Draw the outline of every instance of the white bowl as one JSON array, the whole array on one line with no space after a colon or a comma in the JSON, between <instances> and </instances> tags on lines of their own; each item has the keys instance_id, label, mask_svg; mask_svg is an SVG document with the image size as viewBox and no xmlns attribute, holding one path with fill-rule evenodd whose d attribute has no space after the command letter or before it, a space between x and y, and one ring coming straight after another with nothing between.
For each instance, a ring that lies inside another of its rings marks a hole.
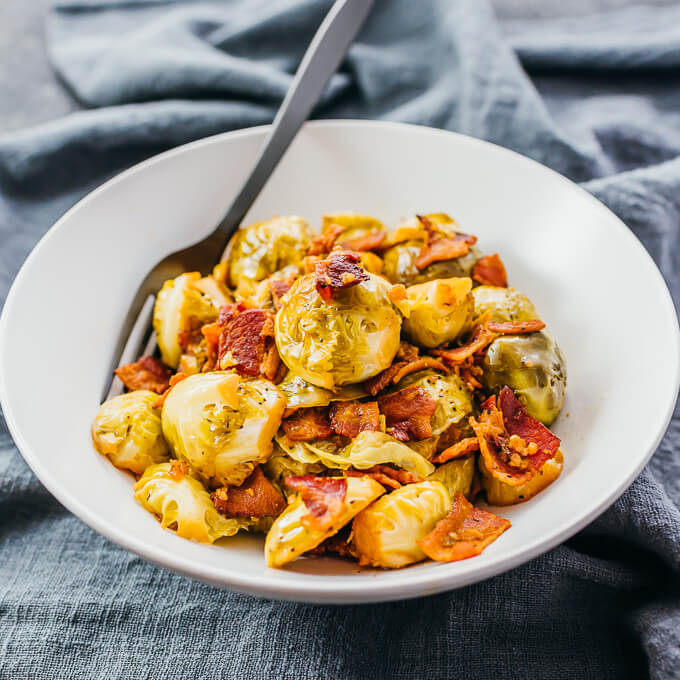
<instances>
[{"instance_id":1,"label":"white bowl","mask_svg":"<svg viewBox=\"0 0 680 680\"><path fill-rule=\"evenodd\" d=\"M298 213L318 226L323 212L348 210L375 215L391 224L401 217L424 212L449 212L466 232L478 235L482 251L502 254L512 285L530 296L568 358L567 402L554 429L562 439L566 465L560 479L528 503L499 511L513 526L478 557L452 564L425 563L398 571L361 570L355 565L329 559L299 560L281 571L265 567L261 537L239 536L211 547L176 538L132 499L132 477L115 469L92 449L89 432L117 333L134 290L147 270L166 253L188 245L211 231L260 149L267 128L258 128L212 137L165 153L128 170L89 195L62 217L30 254L11 290L0 321L0 395L7 423L22 454L41 481L66 507L106 537L164 567L218 585L261 596L303 601L348 603L402 599L431 594L484 579L519 565L567 539L610 505L636 477L659 443L669 421L678 389L680 352L677 318L663 279L641 244L617 217L576 185L537 163L502 148L461 135L420 127L377 122L325 121L306 125L251 211L248 220Z\"/></svg>"}]
</instances>

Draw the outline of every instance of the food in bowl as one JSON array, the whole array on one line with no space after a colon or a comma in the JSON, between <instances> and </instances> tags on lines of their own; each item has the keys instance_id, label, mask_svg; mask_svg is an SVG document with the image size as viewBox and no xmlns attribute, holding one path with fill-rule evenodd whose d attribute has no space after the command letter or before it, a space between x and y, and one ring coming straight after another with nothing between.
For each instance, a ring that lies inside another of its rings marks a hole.
<instances>
[{"instance_id":1,"label":"food in bowl","mask_svg":"<svg viewBox=\"0 0 680 680\"><path fill-rule=\"evenodd\" d=\"M115 370L128 391L103 403L92 425L93 446L114 465L135 475L134 495L140 504L179 536L207 543L245 531L266 533L264 554L269 567L281 567L302 556L335 555L379 568L399 568L427 559L450 562L477 556L511 526L508 520L473 504L484 497L489 505L509 505L529 500L559 477L564 461L559 439L548 428L562 408L566 383L565 358L528 297L509 287L504 265L498 254L481 255L476 237L463 233L447 214L418 215L390 229L374 217L345 213L325 216L318 235L301 217L278 217L241 228L210 277L191 271L165 283L157 297L153 318L160 357L146 356Z\"/></svg>"}]
</instances>

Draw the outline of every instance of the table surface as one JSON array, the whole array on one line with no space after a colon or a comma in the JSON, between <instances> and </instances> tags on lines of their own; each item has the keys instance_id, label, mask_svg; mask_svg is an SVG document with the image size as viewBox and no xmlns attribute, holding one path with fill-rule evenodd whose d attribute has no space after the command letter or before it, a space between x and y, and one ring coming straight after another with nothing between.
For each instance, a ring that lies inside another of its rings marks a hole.
<instances>
[{"instance_id":1,"label":"table surface","mask_svg":"<svg viewBox=\"0 0 680 680\"><path fill-rule=\"evenodd\" d=\"M0 0L0 134L23 127L59 117L80 107L78 103L58 80L48 62L43 29L45 13L54 0ZM500 19L540 16L580 15L638 4L669 5L678 0L647 0L643 3L625 0L534 0L492 0Z\"/></svg>"}]
</instances>

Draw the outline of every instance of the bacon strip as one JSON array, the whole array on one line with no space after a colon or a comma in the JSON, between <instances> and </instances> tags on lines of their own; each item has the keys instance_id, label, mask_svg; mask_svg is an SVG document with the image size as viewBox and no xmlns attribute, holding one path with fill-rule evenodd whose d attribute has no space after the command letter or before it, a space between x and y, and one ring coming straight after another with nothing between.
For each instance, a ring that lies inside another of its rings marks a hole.
<instances>
[{"instance_id":1,"label":"bacon strip","mask_svg":"<svg viewBox=\"0 0 680 680\"><path fill-rule=\"evenodd\" d=\"M277 312L281 306L281 299L290 289L295 281L295 279L293 278L282 279L270 278L269 285L271 291L273 304Z\"/></svg>"},{"instance_id":2,"label":"bacon strip","mask_svg":"<svg viewBox=\"0 0 680 680\"><path fill-rule=\"evenodd\" d=\"M328 419L328 410L324 407L314 407L312 408L302 408L298 410L291 416L283 420L281 425L286 435L293 441L309 441L326 438L333 434L333 430Z\"/></svg>"},{"instance_id":3,"label":"bacon strip","mask_svg":"<svg viewBox=\"0 0 680 680\"><path fill-rule=\"evenodd\" d=\"M421 440L432 436L431 418L436 408L436 402L425 392L421 386L413 385L392 394L383 396L378 399L380 411L386 416L387 433L400 441L407 441L411 439Z\"/></svg>"},{"instance_id":4,"label":"bacon strip","mask_svg":"<svg viewBox=\"0 0 680 680\"><path fill-rule=\"evenodd\" d=\"M356 477L369 476L387 488L395 489L407 484L416 483L423 481L421 477L405 470L393 468L387 465L380 464L364 470L360 470L352 468L344 472L348 476Z\"/></svg>"},{"instance_id":5,"label":"bacon strip","mask_svg":"<svg viewBox=\"0 0 680 680\"><path fill-rule=\"evenodd\" d=\"M153 408L162 408L167 397L172 389L176 384L189 377L189 375L183 372L179 372L170 378L168 388L157 398L153 404Z\"/></svg>"},{"instance_id":6,"label":"bacon strip","mask_svg":"<svg viewBox=\"0 0 680 680\"><path fill-rule=\"evenodd\" d=\"M476 326L472 335L468 341L463 345L456 348L443 350L439 349L432 350L433 354L441 357L451 364L458 364L462 363L477 352L483 349L495 339L496 335L488 327L487 322L480 322Z\"/></svg>"},{"instance_id":7,"label":"bacon strip","mask_svg":"<svg viewBox=\"0 0 680 680\"><path fill-rule=\"evenodd\" d=\"M470 247L477 242L477 237L462 233L456 233L453 237L437 235L434 227L431 222L427 217L418 215L417 218L425 228L426 232L426 238L415 263L417 267L420 271L436 261L444 261L464 256L469 252Z\"/></svg>"},{"instance_id":8,"label":"bacon strip","mask_svg":"<svg viewBox=\"0 0 680 680\"><path fill-rule=\"evenodd\" d=\"M226 356L229 361L228 366L235 368L238 373L245 376L257 376L266 371L265 377L272 379L278 368L278 359L272 361L271 352L276 351L274 343L274 315L271 311L254 308L249 309L240 303L226 305L221 308L218 322L221 328L218 357L221 367ZM265 365L263 372L263 361Z\"/></svg>"},{"instance_id":9,"label":"bacon strip","mask_svg":"<svg viewBox=\"0 0 680 680\"><path fill-rule=\"evenodd\" d=\"M314 238L308 251L308 255L322 255L331 251L335 242L340 235L346 228L343 226L333 223L321 234Z\"/></svg>"},{"instance_id":10,"label":"bacon strip","mask_svg":"<svg viewBox=\"0 0 680 680\"><path fill-rule=\"evenodd\" d=\"M479 443L477 437L472 437L466 438L447 448L431 460L435 463L443 463L455 459L465 457L479 449Z\"/></svg>"},{"instance_id":11,"label":"bacon strip","mask_svg":"<svg viewBox=\"0 0 680 680\"><path fill-rule=\"evenodd\" d=\"M480 284L504 287L508 287L507 274L504 264L498 254L494 254L484 256L478 260L473 269L472 278Z\"/></svg>"},{"instance_id":12,"label":"bacon strip","mask_svg":"<svg viewBox=\"0 0 680 680\"><path fill-rule=\"evenodd\" d=\"M360 257L354 253L344 251L331 254L328 259L318 262L315 268L315 274L316 288L323 300L327 303L331 301L335 291L351 287L369 279L369 275L360 265Z\"/></svg>"},{"instance_id":13,"label":"bacon strip","mask_svg":"<svg viewBox=\"0 0 680 680\"><path fill-rule=\"evenodd\" d=\"M412 373L429 368L444 372L448 372L446 366L440 361L432 357L419 357L410 360L398 361L377 375L364 382L364 389L373 397L390 384L396 384L404 377Z\"/></svg>"},{"instance_id":14,"label":"bacon strip","mask_svg":"<svg viewBox=\"0 0 680 680\"><path fill-rule=\"evenodd\" d=\"M291 488L299 493L309 513L302 518L302 523L314 530L326 531L332 528L343 512L347 486L346 478L320 477L307 475L287 477L284 482Z\"/></svg>"},{"instance_id":15,"label":"bacon strip","mask_svg":"<svg viewBox=\"0 0 680 680\"><path fill-rule=\"evenodd\" d=\"M436 524L434 529L417 543L427 556L436 561L449 562L463 560L480 554L488 545L494 541L511 526L511 522L482 509L476 508L467 500L461 492L457 492L454 497L451 511L441 520Z\"/></svg>"},{"instance_id":16,"label":"bacon strip","mask_svg":"<svg viewBox=\"0 0 680 680\"><path fill-rule=\"evenodd\" d=\"M231 486L218 488L211 494L211 498L218 512L228 517L251 517L258 518L278 515L286 508L286 502L283 496L274 487L264 475L261 469L258 465L246 480L238 487Z\"/></svg>"},{"instance_id":17,"label":"bacon strip","mask_svg":"<svg viewBox=\"0 0 680 680\"><path fill-rule=\"evenodd\" d=\"M357 401L334 402L330 410L330 423L332 428L337 434L352 438L356 437L361 431L375 431L379 430L379 412L378 403L374 401L362 403Z\"/></svg>"},{"instance_id":18,"label":"bacon strip","mask_svg":"<svg viewBox=\"0 0 680 680\"><path fill-rule=\"evenodd\" d=\"M341 242L340 244L343 249L353 251L368 251L379 248L382 244L386 237L385 233L376 231Z\"/></svg>"},{"instance_id":19,"label":"bacon strip","mask_svg":"<svg viewBox=\"0 0 680 680\"><path fill-rule=\"evenodd\" d=\"M488 322L488 329L494 333L505 334L521 334L530 333L542 330L545 326L544 322L537 319L535 320L500 322Z\"/></svg>"},{"instance_id":20,"label":"bacon strip","mask_svg":"<svg viewBox=\"0 0 680 680\"><path fill-rule=\"evenodd\" d=\"M115 369L115 373L127 388L131 390L149 390L161 394L168 388L172 370L155 357L149 356L143 356L136 362L127 364Z\"/></svg>"}]
</instances>

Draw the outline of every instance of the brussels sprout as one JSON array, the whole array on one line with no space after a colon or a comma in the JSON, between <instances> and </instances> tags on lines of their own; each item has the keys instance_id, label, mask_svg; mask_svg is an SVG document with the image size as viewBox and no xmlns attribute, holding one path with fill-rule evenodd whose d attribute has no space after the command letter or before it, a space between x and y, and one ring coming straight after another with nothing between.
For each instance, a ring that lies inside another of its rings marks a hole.
<instances>
[{"instance_id":1,"label":"brussels sprout","mask_svg":"<svg viewBox=\"0 0 680 680\"><path fill-rule=\"evenodd\" d=\"M285 394L288 408L303 408L323 406L327 406L333 401L348 401L362 398L368 395L360 384L347 385L334 391L324 389L309 383L291 371L289 371L284 379L278 385L279 389Z\"/></svg>"},{"instance_id":2,"label":"brussels sprout","mask_svg":"<svg viewBox=\"0 0 680 680\"><path fill-rule=\"evenodd\" d=\"M265 475L287 499L292 494L291 491L284 481L286 477L293 476L299 476L320 473L326 468L319 462L311 463L303 463L291 457L275 443L274 450L271 456L262 467Z\"/></svg>"},{"instance_id":3,"label":"brussels sprout","mask_svg":"<svg viewBox=\"0 0 680 680\"><path fill-rule=\"evenodd\" d=\"M229 285L234 288L240 288L242 283L261 281L274 273L289 267L297 273L301 270L303 260L310 245L312 235L308 224L303 218L294 217L277 217L267 221L255 223L240 229L235 235L229 245L228 258L229 271L228 276Z\"/></svg>"},{"instance_id":4,"label":"brussels sprout","mask_svg":"<svg viewBox=\"0 0 680 680\"><path fill-rule=\"evenodd\" d=\"M522 335L513 335L501 336L490 344L483 362L483 372L482 381L487 389L495 391L507 385L516 393L530 415L547 425L552 423L562 408L566 383L566 365L562 353L549 332L543 331Z\"/></svg>"},{"instance_id":5,"label":"brussels sprout","mask_svg":"<svg viewBox=\"0 0 680 680\"><path fill-rule=\"evenodd\" d=\"M114 397L103 404L93 422L91 429L93 444L97 451L109 457L110 461L117 467L128 470L137 475L141 474L150 465L167 460L169 456L169 449L162 435L160 410L152 407L158 396L155 392L144 390L138 390Z\"/></svg>"},{"instance_id":6,"label":"brussels sprout","mask_svg":"<svg viewBox=\"0 0 680 680\"><path fill-rule=\"evenodd\" d=\"M543 464L534 477L524 484L517 486L511 486L504 483L489 473L481 456L480 455L478 465L481 475L481 484L486 493L488 503L492 505L510 505L519 503L529 500L556 480L561 473L563 465L563 452L559 449L555 456Z\"/></svg>"},{"instance_id":7,"label":"brussels sprout","mask_svg":"<svg viewBox=\"0 0 680 680\"><path fill-rule=\"evenodd\" d=\"M428 481L439 481L445 486L451 498L459 491L469 498L475 470L475 456L467 456L469 457L451 460L441 465L428 477Z\"/></svg>"},{"instance_id":8,"label":"brussels sprout","mask_svg":"<svg viewBox=\"0 0 680 680\"><path fill-rule=\"evenodd\" d=\"M345 469L352 467L359 469L367 469L379 464L392 464L423 477L428 476L434 469L433 465L421 455L409 447L383 432L371 431L363 431L345 447L336 439L319 440L312 442L293 442L285 435L278 434L275 441L291 458L305 464L320 462L328 468Z\"/></svg>"},{"instance_id":9,"label":"brussels sprout","mask_svg":"<svg viewBox=\"0 0 680 680\"><path fill-rule=\"evenodd\" d=\"M539 318L536 309L528 297L514 289L494 286L483 285L472 289L472 295L474 299L474 316L478 317L487 312L491 315L489 321L498 322L533 320Z\"/></svg>"},{"instance_id":10,"label":"brussels sprout","mask_svg":"<svg viewBox=\"0 0 680 680\"><path fill-rule=\"evenodd\" d=\"M199 480L190 472L176 469L176 461L149 466L134 487L134 497L149 512L159 517L163 528L175 528L177 536L205 543L211 543L224 536L232 536L242 529L247 528L253 523L247 520L224 517L218 513L208 493Z\"/></svg>"},{"instance_id":11,"label":"brussels sprout","mask_svg":"<svg viewBox=\"0 0 680 680\"><path fill-rule=\"evenodd\" d=\"M254 464L266 460L272 451L272 439L280 424L285 404L285 398L272 383L262 379L241 382L236 374L225 372L211 372L191 376L175 385L168 395L162 411L162 427L166 440L177 457L188 462L206 484L213 486L240 485L253 470Z\"/></svg>"},{"instance_id":12,"label":"brussels sprout","mask_svg":"<svg viewBox=\"0 0 680 680\"><path fill-rule=\"evenodd\" d=\"M345 228L339 238L340 241L361 237L374 232L385 232L385 226L381 221L371 216L352 213L338 213L323 215L322 226L322 232L324 232L335 223Z\"/></svg>"},{"instance_id":13,"label":"brussels sprout","mask_svg":"<svg viewBox=\"0 0 680 680\"><path fill-rule=\"evenodd\" d=\"M276 344L282 360L288 368L308 382L329 390L351 383L364 381L390 366L399 346L401 321L389 297L390 286L384 279L371 274L369 279L349 288L338 290L329 304L317 293L314 274L309 274L298 279L283 299L281 308L276 316L275 325Z\"/></svg>"},{"instance_id":14,"label":"brussels sprout","mask_svg":"<svg viewBox=\"0 0 680 680\"><path fill-rule=\"evenodd\" d=\"M418 541L423 538L434 528L435 524L447 514L452 504L446 487L438 481L425 481L417 484L409 484L395 490L379 499L357 515L353 524L353 541L361 564L389 568L398 568L427 558L418 545Z\"/></svg>"},{"instance_id":15,"label":"brussels sprout","mask_svg":"<svg viewBox=\"0 0 680 680\"><path fill-rule=\"evenodd\" d=\"M162 359L165 364L174 368L178 366L182 352L180 340L182 334L188 333L204 324L213 321L217 318L218 311L209 298L201 292L197 286L201 281L201 275L197 272L183 274L174 279L166 281L157 296L154 309L153 324Z\"/></svg>"},{"instance_id":16,"label":"brussels sprout","mask_svg":"<svg viewBox=\"0 0 680 680\"><path fill-rule=\"evenodd\" d=\"M346 490L342 513L328 530L313 529L303 522L303 518L310 513L300 495L293 501L274 522L266 537L265 546L265 556L268 567L280 567L319 545L323 541L336 533L356 515L384 492L382 485L368 477L346 478Z\"/></svg>"},{"instance_id":17,"label":"brussels sprout","mask_svg":"<svg viewBox=\"0 0 680 680\"><path fill-rule=\"evenodd\" d=\"M406 289L408 308L408 315L403 321L404 332L413 342L421 346L432 348L456 339L459 335L469 329L473 313L473 299L471 295L472 281L468 278L451 278L449 279L440 279L412 286Z\"/></svg>"}]
</instances>

